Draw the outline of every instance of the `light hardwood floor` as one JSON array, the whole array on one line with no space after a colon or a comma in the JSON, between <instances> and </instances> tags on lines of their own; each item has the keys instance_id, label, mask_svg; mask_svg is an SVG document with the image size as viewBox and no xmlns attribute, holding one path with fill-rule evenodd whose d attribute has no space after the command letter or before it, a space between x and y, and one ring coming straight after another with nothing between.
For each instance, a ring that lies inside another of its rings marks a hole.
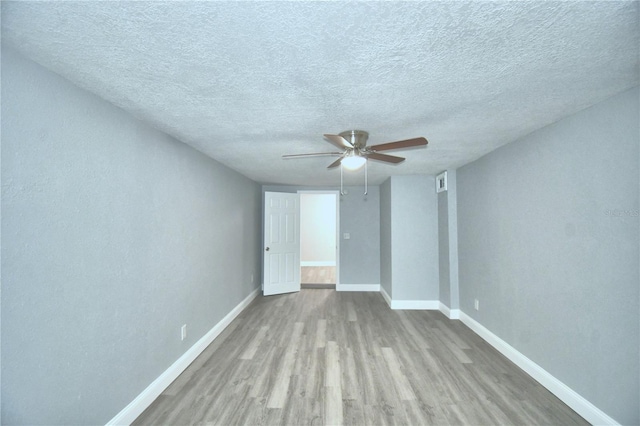
<instances>
[{"instance_id":1,"label":"light hardwood floor","mask_svg":"<svg viewBox=\"0 0 640 426\"><path fill-rule=\"evenodd\" d=\"M588 423L549 392L458 321L451 321L438 311L391 311L379 293L355 293L312 289L290 294L257 298L136 421L136 425L156 424L271 425L381 425L392 424L415 425L582 425Z\"/></svg>"},{"instance_id":2,"label":"light hardwood floor","mask_svg":"<svg viewBox=\"0 0 640 426\"><path fill-rule=\"evenodd\" d=\"M302 266L301 269L301 284L336 284L336 266Z\"/></svg>"}]
</instances>

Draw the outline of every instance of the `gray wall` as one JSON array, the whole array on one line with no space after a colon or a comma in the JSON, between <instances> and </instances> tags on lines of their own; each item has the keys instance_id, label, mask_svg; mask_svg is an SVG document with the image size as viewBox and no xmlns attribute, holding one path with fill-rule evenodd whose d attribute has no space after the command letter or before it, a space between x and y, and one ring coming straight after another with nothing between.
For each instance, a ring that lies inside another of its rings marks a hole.
<instances>
[{"instance_id":1,"label":"gray wall","mask_svg":"<svg viewBox=\"0 0 640 426\"><path fill-rule=\"evenodd\" d=\"M639 425L639 325L639 171L639 92L636 88L551 125L502 148L458 170L458 217L461 309L483 325L620 423ZM473 310L473 298L480 299L480 311Z\"/></svg>"},{"instance_id":2,"label":"gray wall","mask_svg":"<svg viewBox=\"0 0 640 426\"><path fill-rule=\"evenodd\" d=\"M369 186L367 195L363 195L363 186L344 187L348 194L339 197L340 221L340 246L339 283L344 284L380 284L380 192L378 186ZM264 185L261 192L296 192L300 190L311 191L339 190L339 187L318 187L271 185ZM346 232L350 233L350 240L344 240L341 235Z\"/></svg>"},{"instance_id":3,"label":"gray wall","mask_svg":"<svg viewBox=\"0 0 640 426\"><path fill-rule=\"evenodd\" d=\"M439 280L440 302L451 309L459 309L458 274L458 245L457 222L457 199L456 170L449 170L447 172L448 190L437 194L438 204L439 276Z\"/></svg>"},{"instance_id":4,"label":"gray wall","mask_svg":"<svg viewBox=\"0 0 640 426\"><path fill-rule=\"evenodd\" d=\"M381 288L393 299L392 277L393 273L392 266L392 233L391 210L392 203L391 198L391 179L387 179L380 187L380 239L381 243L380 252L380 262Z\"/></svg>"},{"instance_id":5,"label":"gray wall","mask_svg":"<svg viewBox=\"0 0 640 426\"><path fill-rule=\"evenodd\" d=\"M348 187L349 193L341 197L340 204L340 223L341 233L350 232L350 240L342 239L340 245L340 280L341 284L380 284L380 194L378 186L369 186L367 196L363 195L363 187Z\"/></svg>"},{"instance_id":6,"label":"gray wall","mask_svg":"<svg viewBox=\"0 0 640 426\"><path fill-rule=\"evenodd\" d=\"M435 192L435 177L425 175L391 176L391 216L392 228L391 232L392 262L392 283L394 300L439 300L438 219L437 196Z\"/></svg>"},{"instance_id":7,"label":"gray wall","mask_svg":"<svg viewBox=\"0 0 640 426\"><path fill-rule=\"evenodd\" d=\"M449 254L448 258L449 262L448 272L449 276L449 297L450 305L447 305L452 309L459 309L459 287L458 230L457 195L457 170L449 170L448 173L447 208L448 219L447 221L448 227L448 246Z\"/></svg>"},{"instance_id":8,"label":"gray wall","mask_svg":"<svg viewBox=\"0 0 640 426\"><path fill-rule=\"evenodd\" d=\"M261 187L170 137L139 122L127 114L13 52L2 49L2 424L103 424L111 419L260 284ZM188 324L188 339L180 341L180 325Z\"/></svg>"},{"instance_id":9,"label":"gray wall","mask_svg":"<svg viewBox=\"0 0 640 426\"><path fill-rule=\"evenodd\" d=\"M448 196L447 192L441 192L437 194L438 204L438 238L439 260L439 299L446 307L451 307L450 287L449 248L449 228L448 205Z\"/></svg>"},{"instance_id":10,"label":"gray wall","mask_svg":"<svg viewBox=\"0 0 640 426\"><path fill-rule=\"evenodd\" d=\"M435 191L435 177L425 175L410 175L408 176L393 176L381 185L380 219L381 249L381 286L393 300L410 300L414 301L439 300L438 214L437 197Z\"/></svg>"},{"instance_id":11,"label":"gray wall","mask_svg":"<svg viewBox=\"0 0 640 426\"><path fill-rule=\"evenodd\" d=\"M451 304L446 306L452 309L460 309L460 303L458 277L458 191L457 176L458 174L456 170L449 170L447 173L447 209L446 213L448 217L447 222L448 229L447 232L449 239L447 246L449 250L448 258L449 262L448 270L449 278L449 301Z\"/></svg>"}]
</instances>

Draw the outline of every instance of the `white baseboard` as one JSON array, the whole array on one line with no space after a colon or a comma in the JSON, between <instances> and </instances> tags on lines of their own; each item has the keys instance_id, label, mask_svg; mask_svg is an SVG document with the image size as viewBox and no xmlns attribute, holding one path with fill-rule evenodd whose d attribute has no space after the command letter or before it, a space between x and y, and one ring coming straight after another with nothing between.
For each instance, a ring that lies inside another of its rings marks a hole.
<instances>
[{"instance_id":1,"label":"white baseboard","mask_svg":"<svg viewBox=\"0 0 640 426\"><path fill-rule=\"evenodd\" d=\"M460 310L458 309L451 309L447 306L440 302L439 305L439 310L446 316L450 319L459 319L460 317Z\"/></svg>"},{"instance_id":2,"label":"white baseboard","mask_svg":"<svg viewBox=\"0 0 640 426\"><path fill-rule=\"evenodd\" d=\"M336 261L301 261L300 264L301 267L306 266L336 266Z\"/></svg>"},{"instance_id":3,"label":"white baseboard","mask_svg":"<svg viewBox=\"0 0 640 426\"><path fill-rule=\"evenodd\" d=\"M616 421L603 412L587 400L521 353L463 312L460 312L460 318L463 323L482 338L551 392L590 423L594 425L620 425Z\"/></svg>"},{"instance_id":4,"label":"white baseboard","mask_svg":"<svg viewBox=\"0 0 640 426\"><path fill-rule=\"evenodd\" d=\"M391 298L384 288L383 288L381 284L380 289L380 291L383 297L389 306L391 307Z\"/></svg>"},{"instance_id":5,"label":"white baseboard","mask_svg":"<svg viewBox=\"0 0 640 426\"><path fill-rule=\"evenodd\" d=\"M380 291L383 297L389 306L393 310L439 310L440 306L440 302L436 300L402 300L392 299L381 285L380 287Z\"/></svg>"},{"instance_id":6,"label":"white baseboard","mask_svg":"<svg viewBox=\"0 0 640 426\"><path fill-rule=\"evenodd\" d=\"M257 289L252 292L207 333L190 348L119 413L107 423L107 426L114 425L129 425L148 407L213 341L260 293L260 289Z\"/></svg>"},{"instance_id":7,"label":"white baseboard","mask_svg":"<svg viewBox=\"0 0 640 426\"><path fill-rule=\"evenodd\" d=\"M355 292L380 292L380 284L340 284L339 282L336 286L336 291Z\"/></svg>"}]
</instances>

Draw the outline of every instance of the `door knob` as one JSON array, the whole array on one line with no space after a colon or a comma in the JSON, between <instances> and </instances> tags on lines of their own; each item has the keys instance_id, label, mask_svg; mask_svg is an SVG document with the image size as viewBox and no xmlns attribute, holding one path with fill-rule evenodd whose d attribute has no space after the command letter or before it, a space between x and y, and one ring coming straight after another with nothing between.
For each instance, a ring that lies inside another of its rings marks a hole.
<instances>
[{"instance_id":1,"label":"door knob","mask_svg":"<svg viewBox=\"0 0 640 426\"><path fill-rule=\"evenodd\" d=\"M266 247L266 251L269 251L270 248L268 247Z\"/></svg>"}]
</instances>

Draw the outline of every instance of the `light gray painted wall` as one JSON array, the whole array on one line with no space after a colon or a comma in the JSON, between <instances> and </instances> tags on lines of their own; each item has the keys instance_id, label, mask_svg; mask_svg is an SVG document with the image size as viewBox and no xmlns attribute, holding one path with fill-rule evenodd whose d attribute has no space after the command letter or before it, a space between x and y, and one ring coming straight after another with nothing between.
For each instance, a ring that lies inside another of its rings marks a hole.
<instances>
[{"instance_id":1,"label":"light gray painted wall","mask_svg":"<svg viewBox=\"0 0 640 426\"><path fill-rule=\"evenodd\" d=\"M640 423L639 359L639 206L639 89L635 88L522 138L458 170L458 217L461 309L495 334L622 424L635 425ZM480 311L473 310L473 298L480 299Z\"/></svg>"},{"instance_id":2,"label":"light gray painted wall","mask_svg":"<svg viewBox=\"0 0 640 426\"><path fill-rule=\"evenodd\" d=\"M438 203L438 226L439 248L439 281L440 301L445 305L451 309L459 309L458 261L457 207L456 170L447 170L447 191L437 193Z\"/></svg>"},{"instance_id":3,"label":"light gray painted wall","mask_svg":"<svg viewBox=\"0 0 640 426\"><path fill-rule=\"evenodd\" d=\"M340 250L341 262L340 266L341 284L380 284L380 195L378 186L369 186L367 196L363 195L362 187L356 187L348 188L349 193L341 197L340 204L341 213L340 218L341 233L350 232L350 240L341 240Z\"/></svg>"},{"instance_id":4,"label":"light gray painted wall","mask_svg":"<svg viewBox=\"0 0 640 426\"><path fill-rule=\"evenodd\" d=\"M380 187L380 264L381 288L393 299L392 274L392 239L391 202L391 180L389 177Z\"/></svg>"},{"instance_id":5,"label":"light gray painted wall","mask_svg":"<svg viewBox=\"0 0 640 426\"><path fill-rule=\"evenodd\" d=\"M437 196L435 192L435 177L424 175L391 176L391 225L392 273L393 300L439 300L438 215Z\"/></svg>"},{"instance_id":6,"label":"light gray painted wall","mask_svg":"<svg viewBox=\"0 0 640 426\"><path fill-rule=\"evenodd\" d=\"M261 186L170 137L143 124L126 113L13 52L2 49L2 391L2 424L103 424L111 419L251 292L260 283ZM180 341L180 325L188 324L188 339Z\"/></svg>"},{"instance_id":7,"label":"light gray painted wall","mask_svg":"<svg viewBox=\"0 0 640 426\"><path fill-rule=\"evenodd\" d=\"M438 207L438 232L439 266L439 298L442 303L448 307L451 307L450 286L450 277L449 264L450 260L449 253L449 227L448 204L448 196L447 192L437 193Z\"/></svg>"},{"instance_id":8,"label":"light gray painted wall","mask_svg":"<svg viewBox=\"0 0 640 426\"><path fill-rule=\"evenodd\" d=\"M447 195L448 235L449 263L448 269L449 279L449 295L450 305L447 305L452 309L459 309L459 270L458 247L458 227L457 204L457 170L449 170L447 173L448 189L446 193Z\"/></svg>"},{"instance_id":9,"label":"light gray painted wall","mask_svg":"<svg viewBox=\"0 0 640 426\"><path fill-rule=\"evenodd\" d=\"M349 194L340 197L340 217L339 222L341 238L344 232L350 233L350 240L340 239L340 251L339 280L341 284L380 284L380 192L378 186L369 186L367 195L363 195L363 187L355 186L345 188ZM296 192L300 190L339 190L339 187L330 187L326 188L271 185L263 185L262 191Z\"/></svg>"}]
</instances>

